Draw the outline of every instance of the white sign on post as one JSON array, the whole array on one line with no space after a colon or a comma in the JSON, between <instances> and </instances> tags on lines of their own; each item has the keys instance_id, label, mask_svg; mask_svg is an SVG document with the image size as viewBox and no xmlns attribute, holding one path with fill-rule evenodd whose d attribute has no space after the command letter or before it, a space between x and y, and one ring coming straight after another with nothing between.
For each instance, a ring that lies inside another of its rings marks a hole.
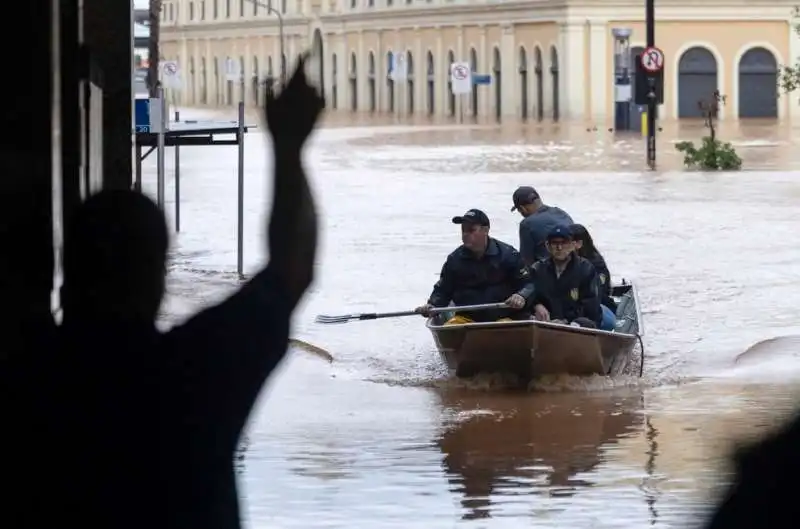
<instances>
[{"instance_id":1,"label":"white sign on post","mask_svg":"<svg viewBox=\"0 0 800 529\"><path fill-rule=\"evenodd\" d=\"M241 72L239 66L239 61L229 57L226 59L225 66L225 76L226 80L231 81L235 81L237 82L241 80Z\"/></svg>"},{"instance_id":2,"label":"white sign on post","mask_svg":"<svg viewBox=\"0 0 800 529\"><path fill-rule=\"evenodd\" d=\"M176 61L166 61L161 64L161 73L162 83L164 87L169 89L180 90L182 87L179 65Z\"/></svg>"},{"instance_id":3,"label":"white sign on post","mask_svg":"<svg viewBox=\"0 0 800 529\"><path fill-rule=\"evenodd\" d=\"M407 70L407 66L404 53L396 54L391 54L391 61L390 78L396 82L401 82L407 80L408 73Z\"/></svg>"},{"instance_id":4,"label":"white sign on post","mask_svg":"<svg viewBox=\"0 0 800 529\"><path fill-rule=\"evenodd\" d=\"M450 69L450 77L452 93L458 95L471 93L472 89L472 74L470 65L466 62L456 62L451 64Z\"/></svg>"}]
</instances>

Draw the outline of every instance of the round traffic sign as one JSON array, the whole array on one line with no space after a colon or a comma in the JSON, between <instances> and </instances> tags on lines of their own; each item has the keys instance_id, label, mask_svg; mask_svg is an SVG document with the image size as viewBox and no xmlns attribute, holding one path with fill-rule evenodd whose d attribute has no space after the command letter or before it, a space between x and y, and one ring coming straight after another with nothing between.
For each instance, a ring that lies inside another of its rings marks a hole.
<instances>
[{"instance_id":1,"label":"round traffic sign","mask_svg":"<svg viewBox=\"0 0 800 529\"><path fill-rule=\"evenodd\" d=\"M660 48L654 47L648 47L642 52L640 60L643 68L647 71L653 73L660 71L664 66L664 53Z\"/></svg>"},{"instance_id":2,"label":"round traffic sign","mask_svg":"<svg viewBox=\"0 0 800 529\"><path fill-rule=\"evenodd\" d=\"M469 70L465 66L461 65L454 65L452 75L457 80L466 80L469 74Z\"/></svg>"}]
</instances>

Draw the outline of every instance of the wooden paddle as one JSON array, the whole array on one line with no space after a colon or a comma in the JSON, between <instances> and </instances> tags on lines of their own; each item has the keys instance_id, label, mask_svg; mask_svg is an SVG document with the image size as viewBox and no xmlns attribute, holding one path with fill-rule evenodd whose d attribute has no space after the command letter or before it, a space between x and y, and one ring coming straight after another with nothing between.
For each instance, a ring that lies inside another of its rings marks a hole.
<instances>
[{"instance_id":1,"label":"wooden paddle","mask_svg":"<svg viewBox=\"0 0 800 529\"><path fill-rule=\"evenodd\" d=\"M418 315L420 314L414 310L396 312L349 314L335 316L325 315L318 315L315 319L315 323L328 324L342 324L354 321L374 320L377 319ZM492 303L486 304L432 308L431 307L428 314L436 314L453 311L464 312L480 311L497 309L510 308L504 303Z\"/></svg>"},{"instance_id":2,"label":"wooden paddle","mask_svg":"<svg viewBox=\"0 0 800 529\"><path fill-rule=\"evenodd\" d=\"M325 360L330 363L334 362L334 357L327 351L319 347L304 341L297 339L292 338L288 341L290 345L293 345L302 350Z\"/></svg>"}]
</instances>

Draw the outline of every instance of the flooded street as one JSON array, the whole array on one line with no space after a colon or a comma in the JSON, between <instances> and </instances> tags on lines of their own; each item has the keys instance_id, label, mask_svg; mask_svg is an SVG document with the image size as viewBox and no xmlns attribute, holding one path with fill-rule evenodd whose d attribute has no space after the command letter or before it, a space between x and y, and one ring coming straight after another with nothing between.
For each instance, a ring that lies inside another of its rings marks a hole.
<instances>
[{"instance_id":1,"label":"flooded street","mask_svg":"<svg viewBox=\"0 0 800 529\"><path fill-rule=\"evenodd\" d=\"M762 434L791 412L800 393L800 339L784 338L762 344L736 359L752 345L772 338L800 335L797 313L800 250L793 242L799 229L800 164L791 129L756 125L751 128L723 124L750 172L712 174L682 172L671 141L700 138L700 128L665 126L660 142L664 171L645 172L642 139L566 126L557 134L511 127L430 125L324 128L315 135L306 157L322 217L318 278L295 319L294 336L332 353L332 365L296 348L270 383L248 433L242 500L250 528L362 527L479 528L526 527L627 528L684 526L705 509L728 477L724 459L734 442ZM615 278L636 282L644 315L646 358L644 379L564 378L542 380L527 392L508 390L502 381L490 377L462 382L448 380L422 318L400 318L326 326L313 324L314 315L411 309L425 301L447 254L461 242L450 218L476 206L491 217L493 236L517 246L518 215L509 213L512 191L519 185L534 185L546 203L562 207L590 229ZM236 148L214 147L181 150L181 233L175 236L169 296L164 315L165 326L230 292L236 285ZM247 135L245 159L245 264L249 271L264 262L265 206L269 204L268 141L257 131ZM155 194L155 154L145 161L145 190ZM174 208L172 153L167 151L167 208Z\"/></svg>"}]
</instances>

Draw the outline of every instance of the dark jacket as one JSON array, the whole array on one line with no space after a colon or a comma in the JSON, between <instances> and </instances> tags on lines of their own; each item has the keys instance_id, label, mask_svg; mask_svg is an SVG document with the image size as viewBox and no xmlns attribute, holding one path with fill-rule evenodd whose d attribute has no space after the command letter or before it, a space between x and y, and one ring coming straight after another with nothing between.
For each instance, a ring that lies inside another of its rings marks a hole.
<instances>
[{"instance_id":1,"label":"dark jacket","mask_svg":"<svg viewBox=\"0 0 800 529\"><path fill-rule=\"evenodd\" d=\"M585 258L594 266L598 276L598 295L600 299L600 303L615 312L617 307L617 304L611 296L611 277L610 272L603 257L598 252L593 255Z\"/></svg>"},{"instance_id":2,"label":"dark jacket","mask_svg":"<svg viewBox=\"0 0 800 529\"><path fill-rule=\"evenodd\" d=\"M518 293L528 301L534 291L530 273L517 250L511 246L490 237L485 255L479 258L462 245L448 256L441 270L440 280L435 284L428 303L437 307L446 307L451 301L456 305L470 305L502 302L513 294ZM527 305L523 311L508 309L463 313L475 321L491 321L529 311L531 307Z\"/></svg>"},{"instance_id":3,"label":"dark jacket","mask_svg":"<svg viewBox=\"0 0 800 529\"><path fill-rule=\"evenodd\" d=\"M549 258L549 252L545 244L548 234L558 225L569 226L574 223L571 217L563 210L555 206L542 205L535 213L524 218L519 224L520 252L526 264L531 265L537 261Z\"/></svg>"},{"instance_id":4,"label":"dark jacket","mask_svg":"<svg viewBox=\"0 0 800 529\"><path fill-rule=\"evenodd\" d=\"M551 258L535 263L532 269L535 291L532 301L533 305L542 304L549 310L551 319L562 319L571 322L580 317L588 318L599 325L602 317L598 292L598 275L593 265L587 260L573 253L572 257L560 277L556 278L555 265Z\"/></svg>"}]
</instances>

